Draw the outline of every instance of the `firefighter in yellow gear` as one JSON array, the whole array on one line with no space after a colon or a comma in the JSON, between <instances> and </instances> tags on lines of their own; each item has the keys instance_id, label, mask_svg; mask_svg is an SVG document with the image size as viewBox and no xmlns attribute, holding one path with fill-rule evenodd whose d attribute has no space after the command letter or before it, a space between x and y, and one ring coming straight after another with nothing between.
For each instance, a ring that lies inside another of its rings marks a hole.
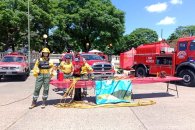
<instances>
[{"instance_id":1,"label":"firefighter in yellow gear","mask_svg":"<svg viewBox=\"0 0 195 130\"><path fill-rule=\"evenodd\" d=\"M73 63L72 65L71 57L68 55L65 56L65 61L62 61L59 66L60 71L64 73L64 78L71 78L73 76L74 68Z\"/></svg>"},{"instance_id":2,"label":"firefighter in yellow gear","mask_svg":"<svg viewBox=\"0 0 195 130\"><path fill-rule=\"evenodd\" d=\"M64 74L64 78L69 78L73 77L74 67L72 63L71 58L69 55L65 55L65 60L62 59L59 66L58 67L58 71L57 69L59 75L59 72L62 72ZM52 89L56 92L61 91L65 92L67 90L65 88L61 89L63 88L54 88L56 89Z\"/></svg>"},{"instance_id":3,"label":"firefighter in yellow gear","mask_svg":"<svg viewBox=\"0 0 195 130\"><path fill-rule=\"evenodd\" d=\"M87 75L91 72L93 71L92 67L87 63L85 59L83 59L83 65L81 66L81 70L80 74L83 75Z\"/></svg>"},{"instance_id":4,"label":"firefighter in yellow gear","mask_svg":"<svg viewBox=\"0 0 195 130\"><path fill-rule=\"evenodd\" d=\"M31 106L28 108L31 109L35 107L36 107L36 103L39 96L40 90L42 87L43 86L42 104L41 108L45 108L46 104L46 101L48 97L49 89L49 83L51 78L54 74L54 66L53 62L49 59L50 50L47 48L43 48L41 56L36 62L33 69L33 74L36 78L35 89L33 95L33 100Z\"/></svg>"},{"instance_id":5,"label":"firefighter in yellow gear","mask_svg":"<svg viewBox=\"0 0 195 130\"><path fill-rule=\"evenodd\" d=\"M81 69L80 76L81 74L81 79L86 80L90 79L89 78L89 74L93 71L92 67L88 64L84 58L83 59L83 66L82 64ZM83 95L86 96L87 94L87 88L83 88Z\"/></svg>"}]
</instances>

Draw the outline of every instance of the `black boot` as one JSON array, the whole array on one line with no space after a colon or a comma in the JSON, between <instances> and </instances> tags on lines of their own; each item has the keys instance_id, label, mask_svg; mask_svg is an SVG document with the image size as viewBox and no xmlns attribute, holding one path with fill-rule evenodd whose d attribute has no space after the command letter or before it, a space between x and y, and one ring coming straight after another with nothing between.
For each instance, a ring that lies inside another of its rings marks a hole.
<instances>
[{"instance_id":1,"label":"black boot","mask_svg":"<svg viewBox=\"0 0 195 130\"><path fill-rule=\"evenodd\" d=\"M87 88L83 88L83 97L87 97Z\"/></svg>"},{"instance_id":2,"label":"black boot","mask_svg":"<svg viewBox=\"0 0 195 130\"><path fill-rule=\"evenodd\" d=\"M41 108L44 109L46 105L46 101L45 98L42 102L42 104Z\"/></svg>"},{"instance_id":3,"label":"black boot","mask_svg":"<svg viewBox=\"0 0 195 130\"><path fill-rule=\"evenodd\" d=\"M81 101L81 88L75 88L75 92L74 99L76 101Z\"/></svg>"},{"instance_id":4,"label":"black boot","mask_svg":"<svg viewBox=\"0 0 195 130\"><path fill-rule=\"evenodd\" d=\"M36 107L36 100L33 100L31 106L28 108L31 109L33 108Z\"/></svg>"}]
</instances>

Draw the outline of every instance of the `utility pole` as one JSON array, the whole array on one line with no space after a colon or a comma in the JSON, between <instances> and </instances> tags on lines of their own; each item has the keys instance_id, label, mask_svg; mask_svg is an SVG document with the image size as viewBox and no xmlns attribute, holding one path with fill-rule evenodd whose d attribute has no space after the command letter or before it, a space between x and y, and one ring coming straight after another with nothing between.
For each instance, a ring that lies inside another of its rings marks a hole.
<instances>
[{"instance_id":1,"label":"utility pole","mask_svg":"<svg viewBox=\"0 0 195 130\"><path fill-rule=\"evenodd\" d=\"M30 47L30 10L29 5L30 7L29 3L30 5L30 0L28 0L28 55L29 69L31 70L30 64L31 60L31 56Z\"/></svg>"},{"instance_id":2,"label":"utility pole","mask_svg":"<svg viewBox=\"0 0 195 130\"><path fill-rule=\"evenodd\" d=\"M161 29L161 39L163 39L163 29Z\"/></svg>"}]
</instances>

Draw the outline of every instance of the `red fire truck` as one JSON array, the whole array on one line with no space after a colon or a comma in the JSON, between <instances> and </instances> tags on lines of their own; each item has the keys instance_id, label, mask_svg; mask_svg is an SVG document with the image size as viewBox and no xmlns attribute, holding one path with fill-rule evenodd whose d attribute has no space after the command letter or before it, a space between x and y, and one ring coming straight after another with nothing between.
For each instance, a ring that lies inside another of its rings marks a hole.
<instances>
[{"instance_id":1,"label":"red fire truck","mask_svg":"<svg viewBox=\"0 0 195 130\"><path fill-rule=\"evenodd\" d=\"M170 47L168 43L164 40L157 42L141 45L136 48L136 52L133 57L134 58L130 58L133 60L133 65L131 65L135 70L135 75L138 76L144 77L150 75L156 75L161 72L164 71L168 75L176 76L184 78L183 79L182 84L188 86L194 86L195 88L195 36L191 37L179 38L176 45L175 49ZM122 58L124 57L119 57Z\"/></svg>"}]
</instances>

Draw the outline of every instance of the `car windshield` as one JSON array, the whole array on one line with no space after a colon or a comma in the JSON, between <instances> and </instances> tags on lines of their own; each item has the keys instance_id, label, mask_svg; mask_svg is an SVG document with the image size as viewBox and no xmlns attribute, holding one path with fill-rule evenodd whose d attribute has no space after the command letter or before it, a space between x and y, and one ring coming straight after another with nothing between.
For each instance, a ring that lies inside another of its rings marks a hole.
<instances>
[{"instance_id":1,"label":"car windshield","mask_svg":"<svg viewBox=\"0 0 195 130\"><path fill-rule=\"evenodd\" d=\"M15 57L7 56L3 58L2 61L3 62L23 62L23 57Z\"/></svg>"},{"instance_id":2,"label":"car windshield","mask_svg":"<svg viewBox=\"0 0 195 130\"><path fill-rule=\"evenodd\" d=\"M87 60L103 60L103 58L98 55L92 54L94 55L85 54L81 55L81 56Z\"/></svg>"}]
</instances>

